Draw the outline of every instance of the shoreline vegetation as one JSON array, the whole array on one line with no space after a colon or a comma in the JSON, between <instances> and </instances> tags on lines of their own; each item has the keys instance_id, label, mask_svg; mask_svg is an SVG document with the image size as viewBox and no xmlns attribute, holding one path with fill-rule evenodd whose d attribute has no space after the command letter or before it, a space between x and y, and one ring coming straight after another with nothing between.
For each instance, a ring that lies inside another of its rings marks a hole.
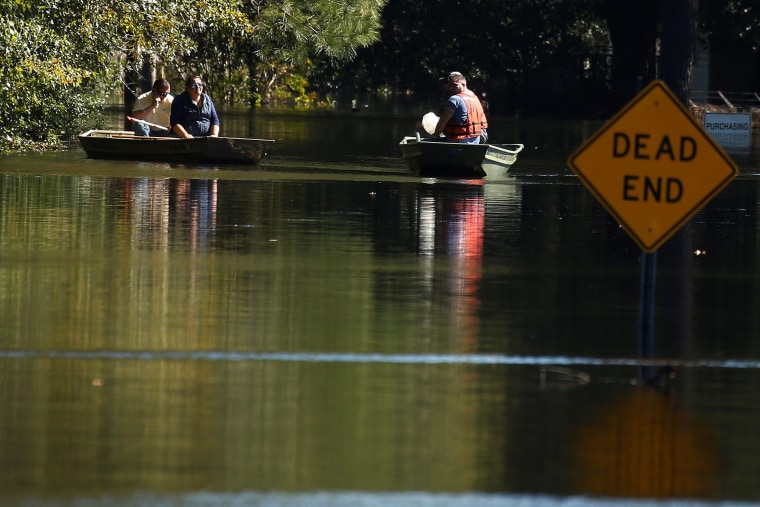
<instances>
[{"instance_id":1,"label":"shoreline vegetation","mask_svg":"<svg viewBox=\"0 0 760 507\"><path fill-rule=\"evenodd\" d=\"M701 87L744 92L760 91L760 15L752 0L733 0L729 9L722 0L623 2L611 9L609 0L580 0L569 2L477 0L470 8L490 14L454 20L448 13L459 8L457 0L428 3L406 0L254 2L208 0L200 10L194 0L157 0L153 2L125 3L120 0L102 0L94 4L59 0L0 0L0 15L6 27L0 33L0 91L0 152L58 149L81 132L101 126L103 105L115 94L121 95L127 115L136 96L158 78L167 78L176 90L188 75L204 76L216 105L253 107L331 108L334 102L364 104L375 96L414 97L418 104L438 104L441 94L440 77L453 70L462 72L491 115L527 118L605 119L629 101L641 86L655 79L664 79L679 98L688 96L698 45L715 65ZM730 54L731 68L721 64Z\"/></svg>"}]
</instances>

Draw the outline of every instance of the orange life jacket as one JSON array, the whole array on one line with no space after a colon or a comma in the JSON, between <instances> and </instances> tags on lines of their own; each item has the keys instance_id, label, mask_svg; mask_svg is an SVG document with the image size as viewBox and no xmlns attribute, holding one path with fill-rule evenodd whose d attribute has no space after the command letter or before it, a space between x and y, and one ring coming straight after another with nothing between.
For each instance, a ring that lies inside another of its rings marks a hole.
<instances>
[{"instance_id":1,"label":"orange life jacket","mask_svg":"<svg viewBox=\"0 0 760 507\"><path fill-rule=\"evenodd\" d=\"M488 127L486 118L480 102L476 95L470 89L456 95L463 99L467 109L467 123L462 123L451 120L445 126L443 132L446 137L455 140L460 140L479 136L482 128Z\"/></svg>"}]
</instances>

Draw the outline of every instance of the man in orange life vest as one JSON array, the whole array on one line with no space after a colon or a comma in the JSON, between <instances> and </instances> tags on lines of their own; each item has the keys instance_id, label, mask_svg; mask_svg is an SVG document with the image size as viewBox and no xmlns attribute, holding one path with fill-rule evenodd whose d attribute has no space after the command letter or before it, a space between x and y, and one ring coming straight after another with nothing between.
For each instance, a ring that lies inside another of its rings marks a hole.
<instances>
[{"instance_id":1,"label":"man in orange life vest","mask_svg":"<svg viewBox=\"0 0 760 507\"><path fill-rule=\"evenodd\" d=\"M474 93L467 88L466 79L460 72L451 72L447 77L444 87L451 95L445 103L442 113L433 133L433 138L437 141L442 133L446 138L441 138L442 141L475 144L487 142L487 120L480 101Z\"/></svg>"}]
</instances>

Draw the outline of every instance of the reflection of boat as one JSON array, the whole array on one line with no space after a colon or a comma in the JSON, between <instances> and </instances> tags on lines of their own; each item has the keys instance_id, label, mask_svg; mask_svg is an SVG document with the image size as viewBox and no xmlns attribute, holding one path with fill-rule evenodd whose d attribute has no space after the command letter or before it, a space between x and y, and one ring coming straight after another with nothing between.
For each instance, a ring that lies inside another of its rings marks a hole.
<instances>
[{"instance_id":1,"label":"reflection of boat","mask_svg":"<svg viewBox=\"0 0 760 507\"><path fill-rule=\"evenodd\" d=\"M399 145L403 158L407 161L410 171L414 174L431 175L464 174L493 177L503 176L514 162L524 146L520 144L469 144L429 141L415 137L408 136L403 138Z\"/></svg>"},{"instance_id":2,"label":"reflection of boat","mask_svg":"<svg viewBox=\"0 0 760 507\"><path fill-rule=\"evenodd\" d=\"M168 137L150 137L136 136L130 131L91 130L79 135L79 140L89 158L175 162L208 162L246 164L257 164L266 154L275 140L221 137L198 137L187 139Z\"/></svg>"}]
</instances>

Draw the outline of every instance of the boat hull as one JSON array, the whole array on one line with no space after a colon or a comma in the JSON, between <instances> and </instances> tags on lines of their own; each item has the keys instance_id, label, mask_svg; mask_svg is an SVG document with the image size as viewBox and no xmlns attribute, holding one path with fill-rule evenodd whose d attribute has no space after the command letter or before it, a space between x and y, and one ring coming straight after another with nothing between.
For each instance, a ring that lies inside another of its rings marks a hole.
<instances>
[{"instance_id":1,"label":"boat hull","mask_svg":"<svg viewBox=\"0 0 760 507\"><path fill-rule=\"evenodd\" d=\"M503 176L517 159L517 154L523 149L523 145L517 144L506 145L453 143L421 140L416 137L404 137L399 145L402 154L412 174L424 176L447 176L496 177Z\"/></svg>"},{"instance_id":2,"label":"boat hull","mask_svg":"<svg viewBox=\"0 0 760 507\"><path fill-rule=\"evenodd\" d=\"M187 139L168 137L148 137L136 136L128 131L91 130L80 135L79 140L89 158L101 159L133 160L184 163L219 163L242 164L258 164L274 142L274 140L220 137L198 137Z\"/></svg>"}]
</instances>

